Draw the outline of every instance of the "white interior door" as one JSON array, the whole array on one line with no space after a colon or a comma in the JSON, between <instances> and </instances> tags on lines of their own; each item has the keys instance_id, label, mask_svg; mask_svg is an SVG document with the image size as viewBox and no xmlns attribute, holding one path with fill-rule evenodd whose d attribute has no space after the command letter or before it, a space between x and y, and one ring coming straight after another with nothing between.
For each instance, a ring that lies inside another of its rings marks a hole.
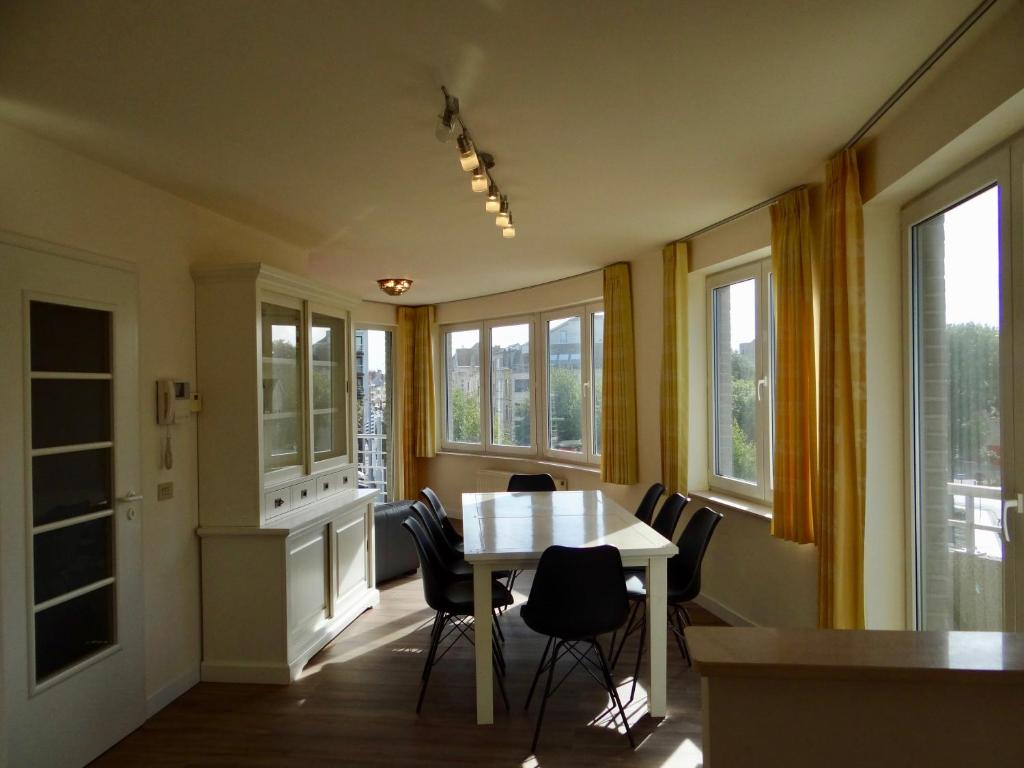
<instances>
[{"instance_id":1,"label":"white interior door","mask_svg":"<svg viewBox=\"0 0 1024 768\"><path fill-rule=\"evenodd\" d=\"M0 242L0 335L5 363L0 370L3 449L0 472L0 548L4 710L3 757L12 766L83 766L144 721L141 544L141 506L139 464L139 411L136 274L125 267L22 242Z\"/></svg>"}]
</instances>

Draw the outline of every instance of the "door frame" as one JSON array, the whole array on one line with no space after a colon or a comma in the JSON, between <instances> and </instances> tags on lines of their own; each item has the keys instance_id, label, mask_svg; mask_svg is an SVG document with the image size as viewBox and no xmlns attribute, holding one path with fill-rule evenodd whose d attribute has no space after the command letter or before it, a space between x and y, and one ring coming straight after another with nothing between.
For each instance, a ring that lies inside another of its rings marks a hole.
<instances>
[{"instance_id":1,"label":"door frame","mask_svg":"<svg viewBox=\"0 0 1024 768\"><path fill-rule=\"evenodd\" d=\"M902 207L900 211L903 314L905 507L906 626L915 629L922 629L918 584L919 562L918 526L921 497L916 481L919 467L917 449L920 425L915 412L915 390L918 354L917 333L917 289L914 276L913 230L914 226L956 206L968 198L994 185L999 185L999 203L1000 355L1000 428L1002 447L1003 500L1016 493L1013 483L1015 409L1022 406L1015 403L1013 388L1013 339L1019 335L1014 327L1011 223L1011 171L1009 142L1005 142L971 162ZM1003 548L1010 556L1004 556L1004 621L1007 627L1014 627L1016 619L1013 591L1005 588L1005 583L1013 583L1016 553L1008 547Z\"/></svg>"}]
</instances>

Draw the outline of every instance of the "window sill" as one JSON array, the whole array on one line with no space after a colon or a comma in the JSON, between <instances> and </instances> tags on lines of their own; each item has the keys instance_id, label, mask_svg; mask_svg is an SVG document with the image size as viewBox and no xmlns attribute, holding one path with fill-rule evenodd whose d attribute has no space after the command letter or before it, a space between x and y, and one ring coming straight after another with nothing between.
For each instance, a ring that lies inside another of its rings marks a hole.
<instances>
[{"instance_id":1,"label":"window sill","mask_svg":"<svg viewBox=\"0 0 1024 768\"><path fill-rule=\"evenodd\" d=\"M490 461L509 462L529 462L540 466L561 469L566 469L600 475L600 468L594 465L565 462L559 462L554 460L528 455L512 455L490 454L481 452L457 451L449 449L437 450L436 456L450 456L455 457L485 459Z\"/></svg>"},{"instance_id":2,"label":"window sill","mask_svg":"<svg viewBox=\"0 0 1024 768\"><path fill-rule=\"evenodd\" d=\"M772 517L772 510L770 506L711 490L695 490L689 492L689 496L694 499L713 507L720 507L727 511L739 512L770 521Z\"/></svg>"}]
</instances>

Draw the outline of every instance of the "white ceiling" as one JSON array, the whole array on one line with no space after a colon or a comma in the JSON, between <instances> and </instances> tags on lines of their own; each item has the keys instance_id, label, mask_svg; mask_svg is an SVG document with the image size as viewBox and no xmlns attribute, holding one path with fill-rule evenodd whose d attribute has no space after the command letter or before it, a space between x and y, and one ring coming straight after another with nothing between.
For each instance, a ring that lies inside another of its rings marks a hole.
<instances>
[{"instance_id":1,"label":"white ceiling","mask_svg":"<svg viewBox=\"0 0 1024 768\"><path fill-rule=\"evenodd\" d=\"M7 0L0 4L0 118L310 251L312 270L366 298L380 299L374 279L399 274L416 280L404 303L425 303L493 293L571 276L654 248L810 178L897 86L968 13L977 0L741 0L653 2L542 0L375 0L368 2L272 0L168 0L164 2ZM518 235L504 241L457 161L455 148L433 138L443 82L457 96L480 147L496 155L495 178L510 197Z\"/></svg>"}]
</instances>

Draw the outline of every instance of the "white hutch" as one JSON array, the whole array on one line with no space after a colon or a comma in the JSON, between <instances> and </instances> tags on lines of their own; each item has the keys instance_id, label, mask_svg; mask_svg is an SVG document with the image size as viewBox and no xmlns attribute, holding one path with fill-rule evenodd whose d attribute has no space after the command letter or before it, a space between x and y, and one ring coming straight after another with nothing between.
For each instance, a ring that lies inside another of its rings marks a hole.
<instances>
[{"instance_id":1,"label":"white hutch","mask_svg":"<svg viewBox=\"0 0 1024 768\"><path fill-rule=\"evenodd\" d=\"M308 281L261 264L193 267L196 290L197 386L203 402L198 425L199 477L199 530L202 555L203 681L285 683L293 681L307 661L364 610L379 603L373 569L373 505L378 491L357 489L354 425L352 300Z\"/></svg>"}]
</instances>

